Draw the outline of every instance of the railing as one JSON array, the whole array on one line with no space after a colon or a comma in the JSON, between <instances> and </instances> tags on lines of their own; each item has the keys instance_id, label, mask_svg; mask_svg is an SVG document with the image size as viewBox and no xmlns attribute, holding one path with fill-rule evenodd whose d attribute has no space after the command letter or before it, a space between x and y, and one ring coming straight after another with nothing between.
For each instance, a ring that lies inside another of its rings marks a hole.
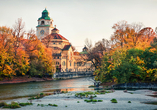
<instances>
[{"instance_id":1,"label":"railing","mask_svg":"<svg viewBox=\"0 0 157 110\"><path fill-rule=\"evenodd\" d=\"M93 72L95 71L79 71L77 72L56 72L53 76L53 78L66 78L64 79L71 78L80 77L93 76Z\"/></svg>"}]
</instances>

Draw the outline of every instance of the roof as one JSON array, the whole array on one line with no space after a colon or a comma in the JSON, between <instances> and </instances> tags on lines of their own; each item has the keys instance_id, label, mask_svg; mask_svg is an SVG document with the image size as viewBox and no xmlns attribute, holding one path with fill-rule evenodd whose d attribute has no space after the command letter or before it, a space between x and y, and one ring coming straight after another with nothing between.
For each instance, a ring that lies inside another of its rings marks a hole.
<instances>
[{"instance_id":1,"label":"roof","mask_svg":"<svg viewBox=\"0 0 157 110\"><path fill-rule=\"evenodd\" d=\"M63 49L61 50L70 50L68 49L72 46L70 45L65 45Z\"/></svg>"},{"instance_id":2,"label":"roof","mask_svg":"<svg viewBox=\"0 0 157 110\"><path fill-rule=\"evenodd\" d=\"M42 13L42 18L41 16L38 20L42 19L49 20L50 20L49 13L46 9L45 7L45 9Z\"/></svg>"},{"instance_id":3,"label":"roof","mask_svg":"<svg viewBox=\"0 0 157 110\"><path fill-rule=\"evenodd\" d=\"M51 30L59 31L56 27L53 29Z\"/></svg>"},{"instance_id":4,"label":"roof","mask_svg":"<svg viewBox=\"0 0 157 110\"><path fill-rule=\"evenodd\" d=\"M79 52L74 52L74 55L79 55Z\"/></svg>"},{"instance_id":5,"label":"roof","mask_svg":"<svg viewBox=\"0 0 157 110\"><path fill-rule=\"evenodd\" d=\"M68 40L66 38L59 34L55 33L51 33L51 34L43 38L42 40L47 39L57 39Z\"/></svg>"},{"instance_id":6,"label":"roof","mask_svg":"<svg viewBox=\"0 0 157 110\"><path fill-rule=\"evenodd\" d=\"M82 49L88 49L86 46Z\"/></svg>"}]
</instances>

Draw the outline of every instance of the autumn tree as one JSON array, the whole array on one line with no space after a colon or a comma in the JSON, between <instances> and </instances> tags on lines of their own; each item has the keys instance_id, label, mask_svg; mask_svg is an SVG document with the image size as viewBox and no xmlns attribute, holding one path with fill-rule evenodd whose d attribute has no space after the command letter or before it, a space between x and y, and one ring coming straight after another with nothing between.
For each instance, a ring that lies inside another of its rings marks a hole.
<instances>
[{"instance_id":1,"label":"autumn tree","mask_svg":"<svg viewBox=\"0 0 157 110\"><path fill-rule=\"evenodd\" d=\"M110 41L106 39L102 39L102 41L100 41L96 42L94 47L92 47L92 42L87 39L85 41L85 45L86 45L88 49L88 53L87 56L89 57L84 58L84 60L91 61L95 68L98 68L101 64L102 57L105 55L103 54L111 49L109 49L110 43Z\"/></svg>"}]
</instances>

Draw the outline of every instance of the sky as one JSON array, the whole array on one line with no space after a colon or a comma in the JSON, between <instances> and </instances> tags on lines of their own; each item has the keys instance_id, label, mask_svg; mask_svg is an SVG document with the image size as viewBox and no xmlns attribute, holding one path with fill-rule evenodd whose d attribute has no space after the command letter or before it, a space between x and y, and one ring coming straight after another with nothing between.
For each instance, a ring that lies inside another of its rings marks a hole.
<instances>
[{"instance_id":1,"label":"sky","mask_svg":"<svg viewBox=\"0 0 157 110\"><path fill-rule=\"evenodd\" d=\"M75 47L77 51L81 51L85 44L85 39L87 38L92 41L93 45L104 38L109 40L113 32L112 26L116 23L123 20L127 21L129 24L134 23L143 23L145 27L150 27L154 30L157 25L157 0L0 0L0 26L6 26L11 27L14 25L18 18L22 18L23 22L25 22L25 30L28 31L32 29L36 30L36 27L38 23L37 20L41 17L42 11L46 8L49 12L49 16L54 20L53 25L56 25L57 29L59 29L61 35L68 39L71 44Z\"/></svg>"}]
</instances>

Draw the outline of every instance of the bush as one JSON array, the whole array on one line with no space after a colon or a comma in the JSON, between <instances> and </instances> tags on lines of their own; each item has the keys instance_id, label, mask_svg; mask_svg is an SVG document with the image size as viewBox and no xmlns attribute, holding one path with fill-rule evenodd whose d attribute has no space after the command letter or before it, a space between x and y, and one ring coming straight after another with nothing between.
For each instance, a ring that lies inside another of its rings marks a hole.
<instances>
[{"instance_id":1,"label":"bush","mask_svg":"<svg viewBox=\"0 0 157 110\"><path fill-rule=\"evenodd\" d=\"M111 103L118 103L116 99L113 99L109 101L113 102Z\"/></svg>"},{"instance_id":2,"label":"bush","mask_svg":"<svg viewBox=\"0 0 157 110\"><path fill-rule=\"evenodd\" d=\"M103 102L103 100L98 100L98 102Z\"/></svg>"},{"instance_id":3,"label":"bush","mask_svg":"<svg viewBox=\"0 0 157 110\"><path fill-rule=\"evenodd\" d=\"M32 100L37 99L35 97L31 97L27 100Z\"/></svg>"},{"instance_id":4,"label":"bush","mask_svg":"<svg viewBox=\"0 0 157 110\"><path fill-rule=\"evenodd\" d=\"M3 106L3 108L11 108L11 104L6 104L8 105Z\"/></svg>"},{"instance_id":5,"label":"bush","mask_svg":"<svg viewBox=\"0 0 157 110\"><path fill-rule=\"evenodd\" d=\"M128 101L128 103L131 103L131 101Z\"/></svg>"},{"instance_id":6,"label":"bush","mask_svg":"<svg viewBox=\"0 0 157 110\"><path fill-rule=\"evenodd\" d=\"M88 100L86 99L83 101L88 102L98 102L96 99L92 99Z\"/></svg>"},{"instance_id":7,"label":"bush","mask_svg":"<svg viewBox=\"0 0 157 110\"><path fill-rule=\"evenodd\" d=\"M0 102L0 107L6 106L8 104L5 102Z\"/></svg>"},{"instance_id":8,"label":"bush","mask_svg":"<svg viewBox=\"0 0 157 110\"><path fill-rule=\"evenodd\" d=\"M34 104L27 102L25 103L19 103L20 106L32 105Z\"/></svg>"},{"instance_id":9,"label":"bush","mask_svg":"<svg viewBox=\"0 0 157 110\"><path fill-rule=\"evenodd\" d=\"M78 100L77 103L80 103Z\"/></svg>"},{"instance_id":10,"label":"bush","mask_svg":"<svg viewBox=\"0 0 157 110\"><path fill-rule=\"evenodd\" d=\"M49 106L53 106L58 107L58 105L54 104L48 104Z\"/></svg>"},{"instance_id":11,"label":"bush","mask_svg":"<svg viewBox=\"0 0 157 110\"><path fill-rule=\"evenodd\" d=\"M43 96L44 94L45 93L40 93L40 96Z\"/></svg>"}]
</instances>

